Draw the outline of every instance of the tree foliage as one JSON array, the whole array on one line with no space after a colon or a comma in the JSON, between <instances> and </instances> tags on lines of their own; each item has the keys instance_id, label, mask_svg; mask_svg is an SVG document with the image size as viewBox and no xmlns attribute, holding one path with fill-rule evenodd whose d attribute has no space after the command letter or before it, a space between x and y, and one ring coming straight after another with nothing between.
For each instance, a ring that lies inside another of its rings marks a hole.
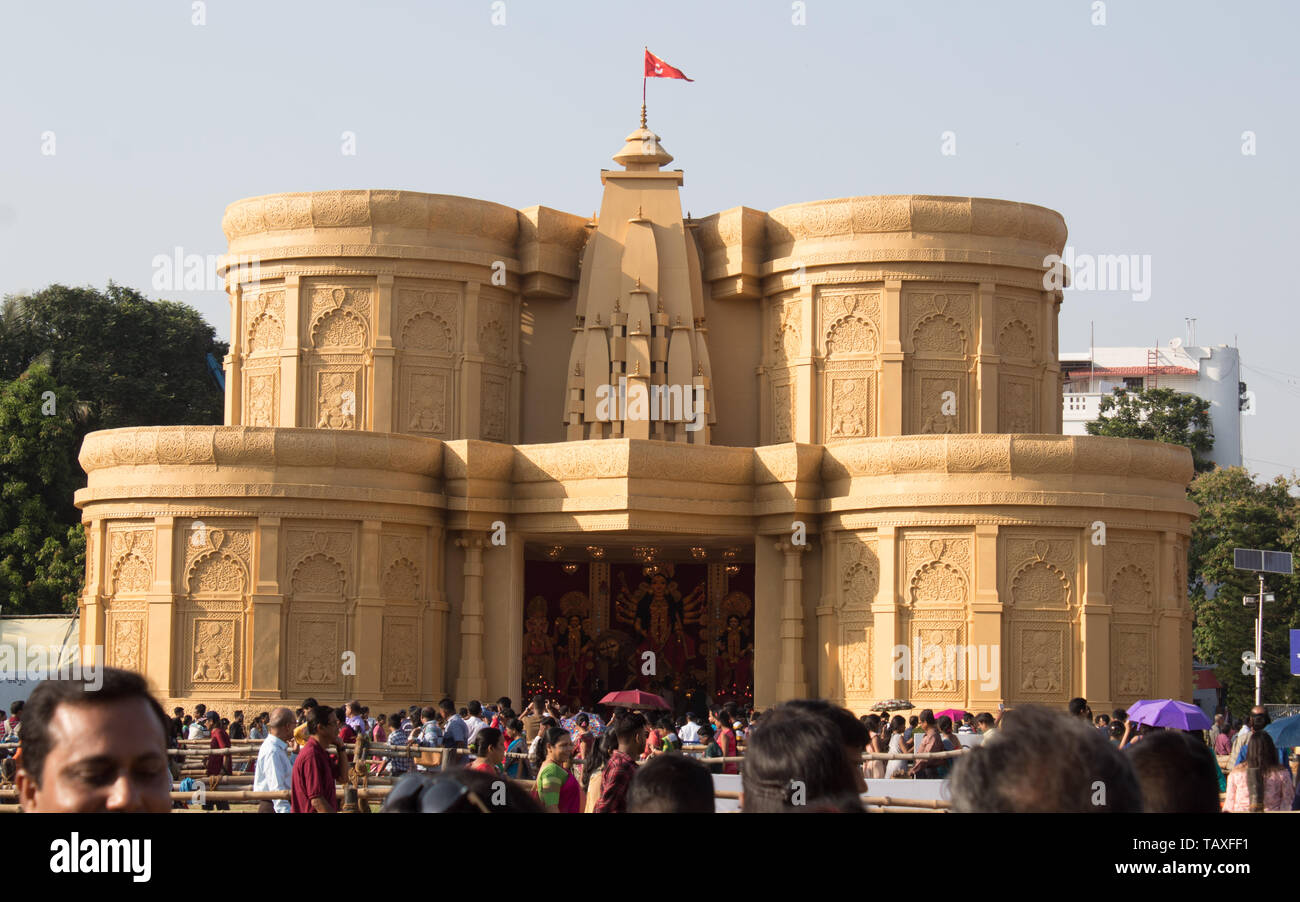
<instances>
[{"instance_id":1,"label":"tree foliage","mask_svg":"<svg viewBox=\"0 0 1300 902\"><path fill-rule=\"evenodd\" d=\"M71 501L76 481L73 474L78 429L72 392L54 382L47 366L38 362L16 379L0 382L0 604L8 613L50 613L75 610L84 564L84 534Z\"/></svg>"},{"instance_id":2,"label":"tree foliage","mask_svg":"<svg viewBox=\"0 0 1300 902\"><path fill-rule=\"evenodd\" d=\"M227 349L196 310L179 302L149 300L137 291L110 283L105 290L54 285L33 294L6 297L0 309L0 601L6 613L48 613L74 610L84 575L85 536L72 495L87 483L76 461L83 437L92 430L136 426L221 423L224 397L208 372L206 356L223 357Z\"/></svg>"},{"instance_id":3,"label":"tree foliage","mask_svg":"<svg viewBox=\"0 0 1300 902\"><path fill-rule=\"evenodd\" d=\"M1300 499L1292 493L1300 487L1300 479L1282 477L1260 484L1242 467L1221 468L1198 475L1189 488L1189 499L1200 506L1200 518L1193 524L1189 554L1189 598L1195 619L1194 634L1195 657L1216 664L1216 674L1226 689L1228 706L1235 712L1245 712L1254 702L1254 676L1243 672L1242 652L1254 651L1254 622L1259 607L1243 605L1242 597L1259 593L1257 574L1233 569L1233 548L1252 548L1300 553ZM1263 701L1287 704L1300 700L1300 679L1289 676L1289 629L1300 628L1300 583L1295 576L1266 575L1266 590L1276 595L1276 602L1265 605Z\"/></svg>"},{"instance_id":4,"label":"tree foliage","mask_svg":"<svg viewBox=\"0 0 1300 902\"><path fill-rule=\"evenodd\" d=\"M1214 465L1208 458L1214 442L1208 401L1197 396L1163 388L1148 388L1137 392L1121 389L1101 399L1098 419L1084 424L1088 434L1094 435L1152 440L1183 445L1191 450L1196 472L1201 473L1212 469Z\"/></svg>"}]
</instances>

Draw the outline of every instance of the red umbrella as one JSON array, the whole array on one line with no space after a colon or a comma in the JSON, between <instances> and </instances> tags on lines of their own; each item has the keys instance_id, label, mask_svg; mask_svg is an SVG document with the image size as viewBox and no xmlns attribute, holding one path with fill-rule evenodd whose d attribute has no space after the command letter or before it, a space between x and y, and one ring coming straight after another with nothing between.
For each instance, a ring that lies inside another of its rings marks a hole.
<instances>
[{"instance_id":1,"label":"red umbrella","mask_svg":"<svg viewBox=\"0 0 1300 902\"><path fill-rule=\"evenodd\" d=\"M643 708L669 710L670 706L660 696L638 690L624 690L609 693L601 699L599 703L613 707L625 707L631 709Z\"/></svg>"}]
</instances>

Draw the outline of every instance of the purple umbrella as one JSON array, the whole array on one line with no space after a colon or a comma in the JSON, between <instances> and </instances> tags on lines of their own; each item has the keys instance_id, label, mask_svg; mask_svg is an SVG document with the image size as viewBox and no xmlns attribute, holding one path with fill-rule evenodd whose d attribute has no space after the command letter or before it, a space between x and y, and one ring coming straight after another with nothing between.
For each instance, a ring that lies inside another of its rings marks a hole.
<instances>
[{"instance_id":1,"label":"purple umbrella","mask_svg":"<svg viewBox=\"0 0 1300 902\"><path fill-rule=\"evenodd\" d=\"M1139 724L1183 730L1200 730L1210 728L1211 722L1207 715L1196 705L1171 699L1139 700L1129 707L1127 712L1129 720Z\"/></svg>"}]
</instances>

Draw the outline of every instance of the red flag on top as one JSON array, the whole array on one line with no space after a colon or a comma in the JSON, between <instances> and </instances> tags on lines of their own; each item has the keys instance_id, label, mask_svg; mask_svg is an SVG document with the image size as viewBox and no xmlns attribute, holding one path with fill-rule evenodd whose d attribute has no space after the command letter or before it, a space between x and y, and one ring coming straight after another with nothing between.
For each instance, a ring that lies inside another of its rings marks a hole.
<instances>
[{"instance_id":1,"label":"red flag on top","mask_svg":"<svg viewBox=\"0 0 1300 902\"><path fill-rule=\"evenodd\" d=\"M650 52L647 47L645 51L644 72L645 77L656 77L682 79L688 81L693 81L680 70L663 61Z\"/></svg>"}]
</instances>

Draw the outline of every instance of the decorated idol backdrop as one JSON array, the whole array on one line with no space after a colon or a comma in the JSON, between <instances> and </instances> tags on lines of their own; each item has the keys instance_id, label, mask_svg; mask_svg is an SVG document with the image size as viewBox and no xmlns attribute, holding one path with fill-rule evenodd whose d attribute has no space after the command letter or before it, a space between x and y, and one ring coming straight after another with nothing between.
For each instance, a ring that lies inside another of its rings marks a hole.
<instances>
[{"instance_id":1,"label":"decorated idol backdrop","mask_svg":"<svg viewBox=\"0 0 1300 902\"><path fill-rule=\"evenodd\" d=\"M527 561L524 618L524 690L527 695L539 693L569 701L593 702L612 690L639 689L664 695L679 709L702 706L708 699L749 701L753 692L753 569L751 564L667 563L564 563L556 561Z\"/></svg>"}]
</instances>

